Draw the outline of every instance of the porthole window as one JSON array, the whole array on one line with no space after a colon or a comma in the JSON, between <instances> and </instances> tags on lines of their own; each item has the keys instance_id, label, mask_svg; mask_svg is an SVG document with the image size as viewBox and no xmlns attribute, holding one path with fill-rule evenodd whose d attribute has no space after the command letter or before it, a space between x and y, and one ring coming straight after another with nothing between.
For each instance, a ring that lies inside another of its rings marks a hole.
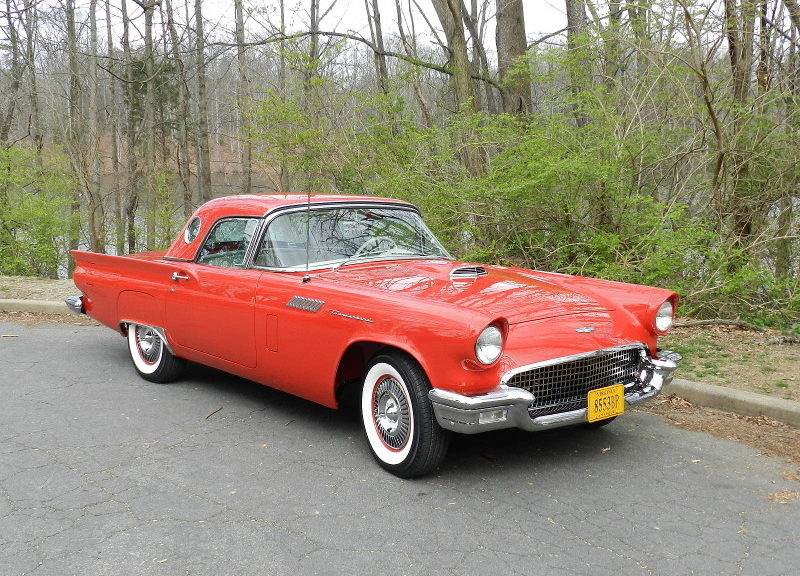
<instances>
[{"instance_id":1,"label":"porthole window","mask_svg":"<svg viewBox=\"0 0 800 576\"><path fill-rule=\"evenodd\" d=\"M190 221L185 230L184 235L184 240L187 245L193 242L197 236L200 230L201 222L199 217L195 217Z\"/></svg>"}]
</instances>

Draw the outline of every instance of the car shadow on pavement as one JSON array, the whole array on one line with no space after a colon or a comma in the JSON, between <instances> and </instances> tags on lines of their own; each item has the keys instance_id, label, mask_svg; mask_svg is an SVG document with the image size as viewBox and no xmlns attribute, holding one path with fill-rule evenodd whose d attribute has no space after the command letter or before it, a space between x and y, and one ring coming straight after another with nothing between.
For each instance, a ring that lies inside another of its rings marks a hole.
<instances>
[{"instance_id":1,"label":"car shadow on pavement","mask_svg":"<svg viewBox=\"0 0 800 576\"><path fill-rule=\"evenodd\" d=\"M586 454L604 454L633 443L633 437L642 438L637 434L630 435L624 421L617 421L604 428L573 427L534 433L513 429L471 435L453 434L447 458L435 475L439 477L453 473L462 474L471 469L485 471L487 467L496 467L504 470L551 464L558 466L577 466L582 470L587 465ZM220 404L236 405L240 410L262 411L271 421L304 428L308 434L359 438L363 435L357 409L350 405L341 410L333 410L272 388L201 365L190 363L184 379L169 386L199 388L218 399ZM365 439L361 445L364 467L375 466Z\"/></svg>"}]
</instances>

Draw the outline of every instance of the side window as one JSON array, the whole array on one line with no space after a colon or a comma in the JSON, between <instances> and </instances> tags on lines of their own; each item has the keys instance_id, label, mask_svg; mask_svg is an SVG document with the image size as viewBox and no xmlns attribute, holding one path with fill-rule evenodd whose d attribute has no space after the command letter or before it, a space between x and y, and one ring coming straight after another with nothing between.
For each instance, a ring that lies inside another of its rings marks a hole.
<instances>
[{"instance_id":1,"label":"side window","mask_svg":"<svg viewBox=\"0 0 800 576\"><path fill-rule=\"evenodd\" d=\"M295 267L305 264L306 258L307 213L303 212L298 212L279 216L269 224L255 258L254 265L260 267L267 267L288 268Z\"/></svg>"},{"instance_id":2,"label":"side window","mask_svg":"<svg viewBox=\"0 0 800 576\"><path fill-rule=\"evenodd\" d=\"M229 218L217 222L201 247L197 262L198 263L228 268L242 268L246 253L258 225L259 219L255 218Z\"/></svg>"},{"instance_id":3,"label":"side window","mask_svg":"<svg viewBox=\"0 0 800 576\"><path fill-rule=\"evenodd\" d=\"M201 222L199 217L194 217L188 224L184 232L184 243L189 244L193 242L197 236L200 230Z\"/></svg>"}]
</instances>

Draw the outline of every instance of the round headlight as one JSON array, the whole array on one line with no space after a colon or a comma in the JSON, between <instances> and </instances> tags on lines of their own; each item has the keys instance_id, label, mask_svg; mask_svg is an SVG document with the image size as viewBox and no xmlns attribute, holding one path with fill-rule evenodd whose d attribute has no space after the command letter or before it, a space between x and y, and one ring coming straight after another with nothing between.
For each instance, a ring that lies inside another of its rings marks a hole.
<instances>
[{"instance_id":1,"label":"round headlight","mask_svg":"<svg viewBox=\"0 0 800 576\"><path fill-rule=\"evenodd\" d=\"M673 323L673 314L674 312L672 303L669 301L665 301L660 307L655 317L654 325L658 332L665 332L670 329Z\"/></svg>"},{"instance_id":2,"label":"round headlight","mask_svg":"<svg viewBox=\"0 0 800 576\"><path fill-rule=\"evenodd\" d=\"M496 361L499 357L502 351L503 343L502 332L496 326L490 325L484 329L478 338L475 345L475 351L477 359L483 364L488 365Z\"/></svg>"}]
</instances>

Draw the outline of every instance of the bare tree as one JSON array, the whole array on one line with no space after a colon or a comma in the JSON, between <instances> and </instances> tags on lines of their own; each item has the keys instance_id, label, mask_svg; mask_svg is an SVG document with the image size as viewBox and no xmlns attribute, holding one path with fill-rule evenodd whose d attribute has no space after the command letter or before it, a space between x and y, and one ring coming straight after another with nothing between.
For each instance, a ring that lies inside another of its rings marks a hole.
<instances>
[{"instance_id":1,"label":"bare tree","mask_svg":"<svg viewBox=\"0 0 800 576\"><path fill-rule=\"evenodd\" d=\"M567 30L567 48L574 56L569 68L570 78L570 90L574 99L573 108L576 124L580 128L586 125L588 121L581 108L580 99L583 92L588 87L591 76L585 57L586 17L585 5L584 0L565 0L568 29Z\"/></svg>"},{"instance_id":2,"label":"bare tree","mask_svg":"<svg viewBox=\"0 0 800 576\"><path fill-rule=\"evenodd\" d=\"M197 89L197 120L196 129L198 176L198 189L201 202L209 201L212 196L209 139L208 112L207 80L205 46L205 36L201 0L195 0L194 5L195 29L195 46Z\"/></svg>"},{"instance_id":3,"label":"bare tree","mask_svg":"<svg viewBox=\"0 0 800 576\"><path fill-rule=\"evenodd\" d=\"M28 82L29 86L30 118L30 130L36 153L37 164L42 168L42 153L44 136L42 130L42 124L39 104L38 75L36 61L35 41L38 30L38 8L31 0L24 0L23 24L26 36L26 44L25 59L29 77Z\"/></svg>"},{"instance_id":4,"label":"bare tree","mask_svg":"<svg viewBox=\"0 0 800 576\"><path fill-rule=\"evenodd\" d=\"M143 154L147 178L146 213L145 223L146 233L146 247L149 252L156 248L156 226L155 219L157 207L156 202L156 137L155 114L156 109L155 86L155 75L153 21L155 8L160 4L160 0L133 0L143 10L145 19L144 40L144 58L145 92L143 112L144 149Z\"/></svg>"},{"instance_id":5,"label":"bare tree","mask_svg":"<svg viewBox=\"0 0 800 576\"><path fill-rule=\"evenodd\" d=\"M457 106L459 111L470 113L477 112L471 72L471 65L468 55L463 23L462 0L433 0L433 4L445 33L449 58L449 67L452 72L451 81L454 91ZM463 136L462 162L469 173L475 176L481 175L484 171L485 165L484 159L475 142L475 132L469 128Z\"/></svg>"},{"instance_id":6,"label":"bare tree","mask_svg":"<svg viewBox=\"0 0 800 576\"><path fill-rule=\"evenodd\" d=\"M8 140L14 116L17 106L18 95L21 85L24 72L24 68L16 22L14 22L14 16L17 12L15 7L11 5L11 0L6 0L6 16L8 28L7 33L11 55L10 72L11 80L6 96L7 100L6 109L0 121L0 142L6 143Z\"/></svg>"},{"instance_id":7,"label":"bare tree","mask_svg":"<svg viewBox=\"0 0 800 576\"><path fill-rule=\"evenodd\" d=\"M419 60L416 48L416 36L413 29L414 24L413 16L409 16L412 28L411 38L405 33L404 17L401 5L401 0L395 0L398 30L405 53L412 60ZM414 94L420 108L426 126L430 127L433 123L429 103L423 92L419 74L419 68L413 67L411 73L412 83Z\"/></svg>"},{"instance_id":8,"label":"bare tree","mask_svg":"<svg viewBox=\"0 0 800 576\"><path fill-rule=\"evenodd\" d=\"M462 0L431 0L443 29L447 43L446 49L449 57L449 66L452 72L451 80L456 100L457 107L470 111L476 111L473 85L471 77L471 64L469 59L463 23Z\"/></svg>"},{"instance_id":9,"label":"bare tree","mask_svg":"<svg viewBox=\"0 0 800 576\"><path fill-rule=\"evenodd\" d=\"M123 206L122 188L120 184L121 168L120 164L119 135L119 103L117 99L117 85L118 81L115 75L109 73L109 93L108 102L105 107L108 111L108 123L110 131L111 166L112 174L111 192L113 205L114 220L114 242L116 254L123 254L125 247L124 211ZM106 35L106 60L110 70L115 59L114 38L112 33L111 0L106 0L105 5Z\"/></svg>"},{"instance_id":10,"label":"bare tree","mask_svg":"<svg viewBox=\"0 0 800 576\"><path fill-rule=\"evenodd\" d=\"M125 202L125 219L127 248L129 252L136 252L138 244L136 221L136 217L139 201L140 169L138 159L138 129L134 107L137 94L135 80L135 65L131 49L130 32L131 23L128 14L126 0L121 0L121 9L123 29L122 45L123 51L123 61L125 72L125 99L128 107L126 126L126 179Z\"/></svg>"},{"instance_id":11,"label":"bare tree","mask_svg":"<svg viewBox=\"0 0 800 576\"><path fill-rule=\"evenodd\" d=\"M103 112L100 106L100 81L99 77L100 65L98 51L97 9L97 0L90 0L89 14L90 22L89 68L90 86L88 98L88 124L90 128L87 141L83 147L88 158L83 162L85 175L81 180L88 206L89 244L92 251L105 253L105 214L103 196L101 192L102 178L101 152L103 132Z\"/></svg>"},{"instance_id":12,"label":"bare tree","mask_svg":"<svg viewBox=\"0 0 800 576\"><path fill-rule=\"evenodd\" d=\"M65 13L67 24L67 43L69 70L68 106L69 114L67 128L67 140L71 159L76 159L80 153L80 133L83 125L79 116L80 110L80 81L78 63L78 51L74 0L66 0L65 7ZM80 244L80 195L76 189L70 204L70 208L72 224L68 241L70 249L77 249ZM70 276L74 269L74 263L70 263ZM76 174L79 169L75 169Z\"/></svg>"},{"instance_id":13,"label":"bare tree","mask_svg":"<svg viewBox=\"0 0 800 576\"><path fill-rule=\"evenodd\" d=\"M181 186L183 211L184 217L188 218L194 210L190 177L189 142L187 124L189 117L189 95L188 82L184 60L181 53L181 43L176 28L171 0L165 0L168 33L169 32L172 56L175 66L177 93L176 129L177 135L177 150L176 158L178 178Z\"/></svg>"},{"instance_id":14,"label":"bare tree","mask_svg":"<svg viewBox=\"0 0 800 576\"><path fill-rule=\"evenodd\" d=\"M501 92L504 112L514 114L529 112L532 105L530 80L528 74L524 72L520 73L518 67L528 69L524 60L527 48L525 29L524 10L522 0L496 0L496 41L498 57L498 70L502 86Z\"/></svg>"},{"instance_id":15,"label":"bare tree","mask_svg":"<svg viewBox=\"0 0 800 576\"><path fill-rule=\"evenodd\" d=\"M493 83L489 82L491 72L488 58L484 44L482 30L479 24L480 11L477 0L471 0L471 10L468 10L463 0L461 0L461 8L464 24L470 36L473 55L471 63L475 85L475 93L477 97L481 92L483 86L486 103L486 108L491 115L499 112L495 96Z\"/></svg>"},{"instance_id":16,"label":"bare tree","mask_svg":"<svg viewBox=\"0 0 800 576\"><path fill-rule=\"evenodd\" d=\"M379 9L378 0L365 0L365 6L372 42L377 49L373 51L378 88L384 95L389 95L389 77L384 44L380 10Z\"/></svg>"},{"instance_id":17,"label":"bare tree","mask_svg":"<svg viewBox=\"0 0 800 576\"><path fill-rule=\"evenodd\" d=\"M252 188L252 143L250 102L252 97L248 75L245 48L245 33L242 0L235 0L235 19L238 73L237 103L240 119L241 161L242 179L241 189L242 193L250 193Z\"/></svg>"}]
</instances>

